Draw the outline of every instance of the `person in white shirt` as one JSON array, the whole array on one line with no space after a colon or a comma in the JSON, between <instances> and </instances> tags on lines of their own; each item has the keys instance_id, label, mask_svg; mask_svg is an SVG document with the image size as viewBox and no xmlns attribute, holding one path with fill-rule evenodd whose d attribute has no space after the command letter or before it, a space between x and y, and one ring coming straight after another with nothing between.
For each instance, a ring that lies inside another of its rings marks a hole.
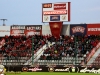
<instances>
[{"instance_id":1,"label":"person in white shirt","mask_svg":"<svg viewBox=\"0 0 100 75\"><path fill-rule=\"evenodd\" d=\"M5 69L4 65L0 65L0 75L7 75L5 74L6 72L6 67Z\"/></svg>"}]
</instances>

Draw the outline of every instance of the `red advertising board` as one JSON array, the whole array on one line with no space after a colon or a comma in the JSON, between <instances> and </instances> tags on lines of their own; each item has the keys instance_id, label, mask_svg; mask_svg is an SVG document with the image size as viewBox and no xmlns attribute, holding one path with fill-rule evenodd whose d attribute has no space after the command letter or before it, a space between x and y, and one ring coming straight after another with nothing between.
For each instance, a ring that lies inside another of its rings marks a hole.
<instances>
[{"instance_id":1,"label":"red advertising board","mask_svg":"<svg viewBox=\"0 0 100 75\"><path fill-rule=\"evenodd\" d=\"M26 36L31 35L36 35L34 34L41 35L42 33L42 25L28 25L26 26L25 27L25 35L28 35Z\"/></svg>"},{"instance_id":2,"label":"red advertising board","mask_svg":"<svg viewBox=\"0 0 100 75\"><path fill-rule=\"evenodd\" d=\"M60 38L59 37L61 33L63 22L49 22L50 27L52 35L56 37L56 38Z\"/></svg>"},{"instance_id":3,"label":"red advertising board","mask_svg":"<svg viewBox=\"0 0 100 75\"><path fill-rule=\"evenodd\" d=\"M20 35L25 35L25 26L23 25L13 25L12 27L11 25L10 31L10 35L15 35L13 36Z\"/></svg>"},{"instance_id":4,"label":"red advertising board","mask_svg":"<svg viewBox=\"0 0 100 75\"><path fill-rule=\"evenodd\" d=\"M87 35L99 35L100 33L100 24L87 24Z\"/></svg>"},{"instance_id":5,"label":"red advertising board","mask_svg":"<svg viewBox=\"0 0 100 75\"><path fill-rule=\"evenodd\" d=\"M66 7L66 3L61 3L63 4L54 4L54 10L60 10L64 9L65 11Z\"/></svg>"},{"instance_id":6,"label":"red advertising board","mask_svg":"<svg viewBox=\"0 0 100 75\"><path fill-rule=\"evenodd\" d=\"M16 35L14 36L19 35L36 35L34 34L41 35L42 33L42 25L24 25L26 26L22 25L13 25L12 27L11 25L10 31L10 35Z\"/></svg>"}]
</instances>

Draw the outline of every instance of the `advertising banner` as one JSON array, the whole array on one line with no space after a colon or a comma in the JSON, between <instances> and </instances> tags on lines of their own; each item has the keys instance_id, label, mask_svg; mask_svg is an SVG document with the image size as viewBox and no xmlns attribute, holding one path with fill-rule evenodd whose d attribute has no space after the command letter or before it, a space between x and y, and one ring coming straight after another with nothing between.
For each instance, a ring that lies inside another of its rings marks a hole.
<instances>
[{"instance_id":1,"label":"advertising banner","mask_svg":"<svg viewBox=\"0 0 100 75\"><path fill-rule=\"evenodd\" d=\"M47 68L43 67L45 68L41 67L43 68L39 67L23 67L22 70L22 72L39 72L40 70L40 72L44 70L46 71Z\"/></svg>"},{"instance_id":2,"label":"advertising banner","mask_svg":"<svg viewBox=\"0 0 100 75\"><path fill-rule=\"evenodd\" d=\"M100 74L100 68L94 67L80 67L79 69L81 70L78 72L83 73L91 73Z\"/></svg>"},{"instance_id":3,"label":"advertising banner","mask_svg":"<svg viewBox=\"0 0 100 75\"><path fill-rule=\"evenodd\" d=\"M23 67L22 70L22 72L79 72L79 68L77 67Z\"/></svg>"},{"instance_id":4,"label":"advertising banner","mask_svg":"<svg viewBox=\"0 0 100 75\"><path fill-rule=\"evenodd\" d=\"M9 37L10 33L10 26L0 26L0 36L3 37L6 35L8 35Z\"/></svg>"},{"instance_id":5,"label":"advertising banner","mask_svg":"<svg viewBox=\"0 0 100 75\"><path fill-rule=\"evenodd\" d=\"M67 3L63 2L60 2L62 3L43 3L42 6L42 22L60 22L58 21L62 22L66 21L70 21L70 2L65 2ZM57 15L58 15L58 16L57 17Z\"/></svg>"},{"instance_id":6,"label":"advertising banner","mask_svg":"<svg viewBox=\"0 0 100 75\"><path fill-rule=\"evenodd\" d=\"M87 35L100 35L100 24L87 24Z\"/></svg>"},{"instance_id":7,"label":"advertising banner","mask_svg":"<svg viewBox=\"0 0 100 75\"><path fill-rule=\"evenodd\" d=\"M11 25L10 31L10 35L15 35L13 36L20 35L25 35L25 26L23 25L13 25L12 27Z\"/></svg>"},{"instance_id":8,"label":"advertising banner","mask_svg":"<svg viewBox=\"0 0 100 75\"><path fill-rule=\"evenodd\" d=\"M51 72L79 72L79 68L77 67L53 67L55 68L51 67L48 67L48 71Z\"/></svg>"},{"instance_id":9,"label":"advertising banner","mask_svg":"<svg viewBox=\"0 0 100 75\"><path fill-rule=\"evenodd\" d=\"M86 35L87 31L87 25L85 24L71 24L70 27L70 35Z\"/></svg>"},{"instance_id":10,"label":"advertising banner","mask_svg":"<svg viewBox=\"0 0 100 75\"><path fill-rule=\"evenodd\" d=\"M25 35L28 35L26 36L31 35L36 35L34 34L41 35L42 33L42 25L28 25L26 26L25 27Z\"/></svg>"},{"instance_id":11,"label":"advertising banner","mask_svg":"<svg viewBox=\"0 0 100 75\"><path fill-rule=\"evenodd\" d=\"M74 67L76 66L68 67L32 67L24 66L26 67L22 66L18 66L14 67L13 66L9 67L6 67L7 71L10 70L8 71L13 71L18 72L16 71L27 72L62 72L73 73L77 72L78 73L97 73L95 74L99 73L100 75L100 68L98 67L91 67L85 66L87 67L78 66Z\"/></svg>"},{"instance_id":12,"label":"advertising banner","mask_svg":"<svg viewBox=\"0 0 100 75\"><path fill-rule=\"evenodd\" d=\"M63 23L61 22L49 22L50 27L52 35L58 38L60 37L61 32Z\"/></svg>"},{"instance_id":13,"label":"advertising banner","mask_svg":"<svg viewBox=\"0 0 100 75\"><path fill-rule=\"evenodd\" d=\"M25 69L23 67L22 70L23 72L68 72L68 73L76 73L77 72L77 73L100 73L100 68L96 68L96 67L27 67ZM23 70L24 69L24 70Z\"/></svg>"},{"instance_id":14,"label":"advertising banner","mask_svg":"<svg viewBox=\"0 0 100 75\"><path fill-rule=\"evenodd\" d=\"M60 21L60 15L56 15L58 16L50 16L50 21Z\"/></svg>"}]
</instances>

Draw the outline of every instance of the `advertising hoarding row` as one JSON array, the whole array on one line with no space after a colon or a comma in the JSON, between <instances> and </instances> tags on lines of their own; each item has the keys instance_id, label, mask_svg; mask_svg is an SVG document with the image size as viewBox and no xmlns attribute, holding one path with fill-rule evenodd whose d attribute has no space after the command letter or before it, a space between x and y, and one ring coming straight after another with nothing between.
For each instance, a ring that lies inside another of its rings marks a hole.
<instances>
[{"instance_id":1,"label":"advertising hoarding row","mask_svg":"<svg viewBox=\"0 0 100 75\"><path fill-rule=\"evenodd\" d=\"M16 26L11 26L11 30L10 35L27 35L25 36L33 35L38 34L36 35L41 35L42 33L42 25L25 25L27 26L19 25L18 26L14 25Z\"/></svg>"},{"instance_id":2,"label":"advertising hoarding row","mask_svg":"<svg viewBox=\"0 0 100 75\"><path fill-rule=\"evenodd\" d=\"M70 27L70 35L100 35L100 24L71 24Z\"/></svg>"},{"instance_id":3,"label":"advertising hoarding row","mask_svg":"<svg viewBox=\"0 0 100 75\"><path fill-rule=\"evenodd\" d=\"M62 72L75 73L75 72L80 73L100 73L100 68L92 67L76 67L72 66L74 67L24 67L22 68L22 72ZM24 69L25 69L25 70L24 71Z\"/></svg>"},{"instance_id":4,"label":"advertising hoarding row","mask_svg":"<svg viewBox=\"0 0 100 75\"><path fill-rule=\"evenodd\" d=\"M51 22L50 25L46 26L45 29L42 29L42 25L19 25L5 26L0 26L0 36L3 37L6 35L9 35L7 36L12 35L35 35L33 34L42 35L42 34L45 35L46 35L46 34L44 34L44 32L48 32L47 33L47 36L49 33L50 35L52 31L52 35L57 35L55 34L59 35L64 33L64 35L100 35L100 24L76 24L62 25L62 22L57 23Z\"/></svg>"},{"instance_id":5,"label":"advertising hoarding row","mask_svg":"<svg viewBox=\"0 0 100 75\"><path fill-rule=\"evenodd\" d=\"M7 70L11 71L15 71L15 72L19 71L24 72L60 72L73 73L77 72L78 73L100 73L100 68L96 67L87 67L77 66L65 67L61 66L63 67L34 67L24 66L26 67L22 66L18 66L14 67L13 66L9 67L6 67ZM8 68L9 68L9 69L8 70Z\"/></svg>"},{"instance_id":6,"label":"advertising hoarding row","mask_svg":"<svg viewBox=\"0 0 100 75\"><path fill-rule=\"evenodd\" d=\"M12 35L16 35L14 36L19 35L27 35L25 36L33 35L38 34L36 35L41 35L42 33L42 25L13 25L11 26L0 26L0 36L3 37L6 35L9 35L7 36Z\"/></svg>"}]
</instances>

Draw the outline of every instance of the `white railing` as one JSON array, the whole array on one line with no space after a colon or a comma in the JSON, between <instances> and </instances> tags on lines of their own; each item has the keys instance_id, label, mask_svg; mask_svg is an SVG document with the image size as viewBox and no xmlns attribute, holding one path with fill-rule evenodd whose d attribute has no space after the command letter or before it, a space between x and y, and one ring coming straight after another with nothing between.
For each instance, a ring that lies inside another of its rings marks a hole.
<instances>
[{"instance_id":1,"label":"white railing","mask_svg":"<svg viewBox=\"0 0 100 75\"><path fill-rule=\"evenodd\" d=\"M44 46L37 51L34 55L34 62L36 62L40 57L43 53L45 49L47 49L46 43ZM24 64L25 65L31 65L32 63L32 57ZM50 47L52 45L56 43L54 41L51 45L50 42L48 42L48 46Z\"/></svg>"}]
</instances>

